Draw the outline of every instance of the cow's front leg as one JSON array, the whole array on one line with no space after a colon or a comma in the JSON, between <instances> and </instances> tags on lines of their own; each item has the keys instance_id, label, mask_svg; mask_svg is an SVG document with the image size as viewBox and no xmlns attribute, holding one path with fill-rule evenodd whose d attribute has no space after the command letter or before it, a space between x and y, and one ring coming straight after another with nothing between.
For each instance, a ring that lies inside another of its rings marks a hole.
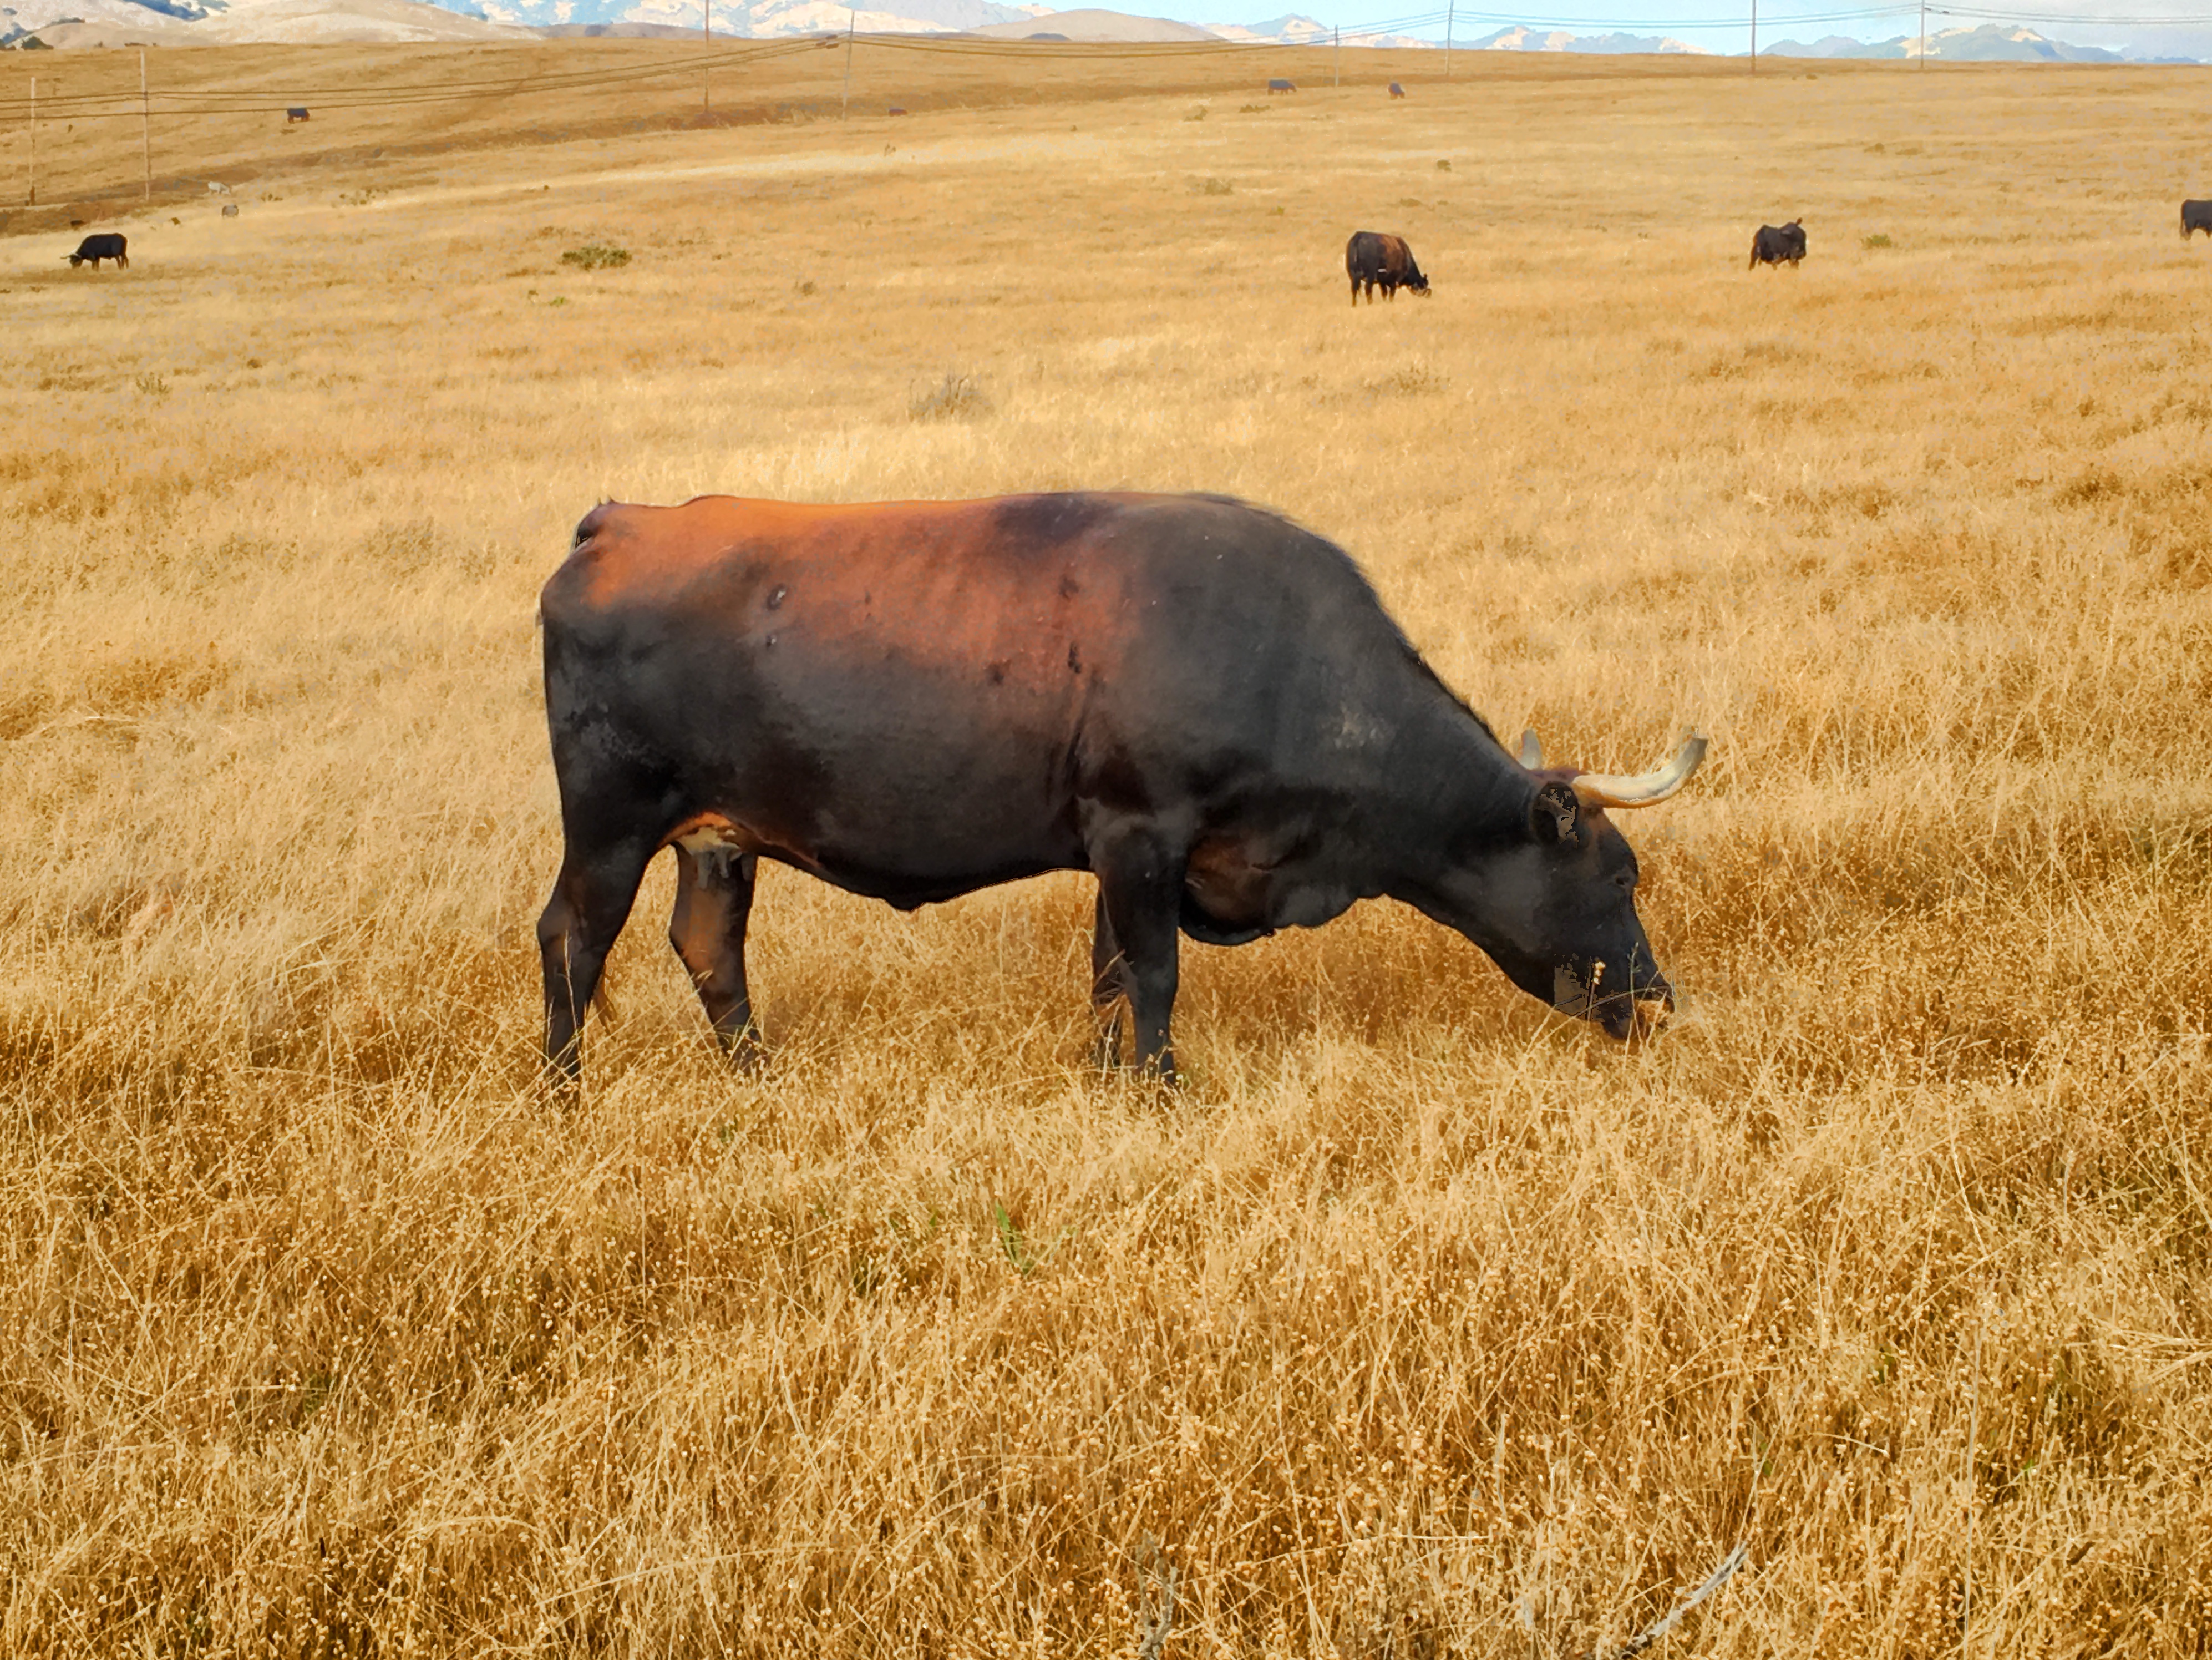
<instances>
[{"instance_id":1,"label":"cow's front leg","mask_svg":"<svg viewBox=\"0 0 2212 1660\"><path fill-rule=\"evenodd\" d=\"M1137 1067L1172 1083L1175 1073L1170 1026L1178 978L1178 925L1186 863L1182 849L1150 824L1105 826L1091 848L1091 862L1100 884L1100 907L1119 952L1121 987L1129 1003Z\"/></svg>"},{"instance_id":2,"label":"cow's front leg","mask_svg":"<svg viewBox=\"0 0 2212 1660\"><path fill-rule=\"evenodd\" d=\"M1108 916L1103 884L1095 908L1092 958L1093 977L1092 1004L1099 1030L1093 1061L1102 1071L1117 1068L1121 1063L1122 1005L1127 995L1122 955Z\"/></svg>"}]
</instances>

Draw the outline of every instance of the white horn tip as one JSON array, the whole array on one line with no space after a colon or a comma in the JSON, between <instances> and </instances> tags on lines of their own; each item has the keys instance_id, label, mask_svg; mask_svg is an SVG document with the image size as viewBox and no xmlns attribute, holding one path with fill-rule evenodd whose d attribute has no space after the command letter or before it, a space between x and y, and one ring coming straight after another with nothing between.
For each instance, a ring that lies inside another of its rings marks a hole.
<instances>
[{"instance_id":1,"label":"white horn tip","mask_svg":"<svg viewBox=\"0 0 2212 1660\"><path fill-rule=\"evenodd\" d=\"M1526 769L1534 770L1540 769L1543 763L1540 741L1535 730L1532 727L1525 730L1521 739L1518 759Z\"/></svg>"}]
</instances>

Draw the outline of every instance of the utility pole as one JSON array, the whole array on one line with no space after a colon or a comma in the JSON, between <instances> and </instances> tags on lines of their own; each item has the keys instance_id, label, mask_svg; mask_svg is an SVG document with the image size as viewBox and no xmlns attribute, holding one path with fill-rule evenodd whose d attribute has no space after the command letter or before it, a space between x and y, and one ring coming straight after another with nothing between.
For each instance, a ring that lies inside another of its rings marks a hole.
<instances>
[{"instance_id":1,"label":"utility pole","mask_svg":"<svg viewBox=\"0 0 2212 1660\"><path fill-rule=\"evenodd\" d=\"M854 9L848 5L848 43L842 100L841 103L841 120L848 119L849 108L849 93L852 65L854 21Z\"/></svg>"},{"instance_id":2,"label":"utility pole","mask_svg":"<svg viewBox=\"0 0 2212 1660\"><path fill-rule=\"evenodd\" d=\"M1448 0L1446 52L1446 67L1445 80L1449 81L1452 73L1453 27L1455 13L1455 0Z\"/></svg>"},{"instance_id":3,"label":"utility pole","mask_svg":"<svg viewBox=\"0 0 2212 1660\"><path fill-rule=\"evenodd\" d=\"M711 48L711 0L704 0L702 13L702 46ZM702 65L702 115L710 110L709 70Z\"/></svg>"},{"instance_id":4,"label":"utility pole","mask_svg":"<svg viewBox=\"0 0 2212 1660\"><path fill-rule=\"evenodd\" d=\"M1750 72L1755 75L1757 64L1757 0L1751 0L1750 39Z\"/></svg>"},{"instance_id":5,"label":"utility pole","mask_svg":"<svg viewBox=\"0 0 2212 1660\"><path fill-rule=\"evenodd\" d=\"M1926 0L1921 0L1919 9L1919 42L1918 67L1923 70L1927 58Z\"/></svg>"},{"instance_id":6,"label":"utility pole","mask_svg":"<svg viewBox=\"0 0 2212 1660\"><path fill-rule=\"evenodd\" d=\"M1340 88L1340 27L1334 27L1333 31L1334 46L1333 68L1333 87Z\"/></svg>"},{"instance_id":7,"label":"utility pole","mask_svg":"<svg viewBox=\"0 0 2212 1660\"><path fill-rule=\"evenodd\" d=\"M29 165L27 205L36 205L36 134L37 77L33 76L30 84Z\"/></svg>"},{"instance_id":8,"label":"utility pole","mask_svg":"<svg viewBox=\"0 0 2212 1660\"><path fill-rule=\"evenodd\" d=\"M145 54L142 48L139 53L139 65L141 73L142 112L142 155L143 164L143 198L150 201L151 189L150 145L150 117Z\"/></svg>"}]
</instances>

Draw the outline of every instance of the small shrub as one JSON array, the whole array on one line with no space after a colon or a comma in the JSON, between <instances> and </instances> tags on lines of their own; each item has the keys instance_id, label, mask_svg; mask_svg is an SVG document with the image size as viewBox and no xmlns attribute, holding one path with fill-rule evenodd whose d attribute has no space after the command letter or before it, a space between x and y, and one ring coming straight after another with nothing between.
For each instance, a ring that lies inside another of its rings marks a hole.
<instances>
[{"instance_id":1,"label":"small shrub","mask_svg":"<svg viewBox=\"0 0 2212 1660\"><path fill-rule=\"evenodd\" d=\"M988 398L972 377L948 371L938 386L909 394L908 417L916 422L973 419L988 411L991 406Z\"/></svg>"},{"instance_id":2,"label":"small shrub","mask_svg":"<svg viewBox=\"0 0 2212 1660\"><path fill-rule=\"evenodd\" d=\"M164 375L158 372L146 372L135 376L134 384L140 394L150 397L166 397L171 389Z\"/></svg>"},{"instance_id":3,"label":"small shrub","mask_svg":"<svg viewBox=\"0 0 2212 1660\"><path fill-rule=\"evenodd\" d=\"M1436 169L1440 172L1452 172L1452 163L1447 159L1439 159L1436 164Z\"/></svg>"},{"instance_id":4,"label":"small shrub","mask_svg":"<svg viewBox=\"0 0 2212 1660\"><path fill-rule=\"evenodd\" d=\"M1208 112L1207 106L1201 105L1194 107L1183 119L1187 121L1203 121L1206 117Z\"/></svg>"},{"instance_id":5,"label":"small shrub","mask_svg":"<svg viewBox=\"0 0 2212 1660\"><path fill-rule=\"evenodd\" d=\"M1867 249L1887 248L1893 246L1892 239L1886 234L1875 234L1863 237L1863 246Z\"/></svg>"},{"instance_id":6,"label":"small shrub","mask_svg":"<svg viewBox=\"0 0 2212 1660\"><path fill-rule=\"evenodd\" d=\"M1368 382L1369 391L1378 393L1416 396L1442 392L1449 386L1449 379L1422 360L1415 360L1380 378Z\"/></svg>"},{"instance_id":7,"label":"small shrub","mask_svg":"<svg viewBox=\"0 0 2212 1660\"><path fill-rule=\"evenodd\" d=\"M1217 178L1209 177L1200 179L1193 179L1190 184L1192 193L1209 196L1226 196L1233 193L1233 187L1228 181Z\"/></svg>"},{"instance_id":8,"label":"small shrub","mask_svg":"<svg viewBox=\"0 0 2212 1660\"><path fill-rule=\"evenodd\" d=\"M586 270L614 269L627 265L632 257L627 249L614 246L592 244L564 252L561 256L562 263Z\"/></svg>"},{"instance_id":9,"label":"small shrub","mask_svg":"<svg viewBox=\"0 0 2212 1660\"><path fill-rule=\"evenodd\" d=\"M1263 112L1267 112L1270 106L1263 103L1258 104L1249 103L1240 106L1240 112L1245 113Z\"/></svg>"}]
</instances>

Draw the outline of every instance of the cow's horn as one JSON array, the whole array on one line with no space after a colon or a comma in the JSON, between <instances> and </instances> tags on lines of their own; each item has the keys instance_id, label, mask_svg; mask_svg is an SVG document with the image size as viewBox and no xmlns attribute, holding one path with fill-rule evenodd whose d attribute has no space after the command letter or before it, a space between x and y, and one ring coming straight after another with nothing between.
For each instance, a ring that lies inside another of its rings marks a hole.
<instances>
[{"instance_id":1,"label":"cow's horn","mask_svg":"<svg viewBox=\"0 0 2212 1660\"><path fill-rule=\"evenodd\" d=\"M1521 741L1518 759L1525 769L1536 770L1542 767L1543 762L1540 741L1535 730L1532 727L1524 731Z\"/></svg>"},{"instance_id":2,"label":"cow's horn","mask_svg":"<svg viewBox=\"0 0 2212 1660\"><path fill-rule=\"evenodd\" d=\"M1655 805L1675 794L1700 765L1708 750L1706 735L1694 732L1688 735L1672 758L1651 772L1630 777L1583 773L1570 781L1577 798L1585 808L1632 808Z\"/></svg>"}]
</instances>

